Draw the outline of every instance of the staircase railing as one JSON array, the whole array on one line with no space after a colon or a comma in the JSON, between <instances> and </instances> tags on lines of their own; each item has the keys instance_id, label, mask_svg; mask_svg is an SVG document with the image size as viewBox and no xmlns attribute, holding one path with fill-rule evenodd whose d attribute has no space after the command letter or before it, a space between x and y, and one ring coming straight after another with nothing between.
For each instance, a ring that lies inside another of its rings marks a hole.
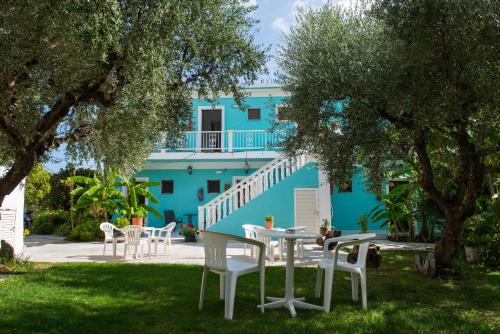
<instances>
[{"instance_id":1,"label":"staircase railing","mask_svg":"<svg viewBox=\"0 0 500 334\"><path fill-rule=\"evenodd\" d=\"M204 229L208 228L243 206L289 176L308 163L312 161L307 155L303 154L293 158L283 157L278 157L260 168L256 171L204 205L198 207L198 225L200 229Z\"/></svg>"}]
</instances>

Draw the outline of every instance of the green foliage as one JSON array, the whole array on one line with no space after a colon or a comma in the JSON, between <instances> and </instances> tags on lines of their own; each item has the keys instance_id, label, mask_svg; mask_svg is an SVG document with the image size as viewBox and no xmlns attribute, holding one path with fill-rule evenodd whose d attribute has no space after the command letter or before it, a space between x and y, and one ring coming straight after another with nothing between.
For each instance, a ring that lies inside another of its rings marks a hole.
<instances>
[{"instance_id":1,"label":"green foliage","mask_svg":"<svg viewBox=\"0 0 500 334\"><path fill-rule=\"evenodd\" d=\"M121 216L117 218L113 221L113 223L114 225L119 228L122 228L128 225L130 225L130 219L126 218L128 217Z\"/></svg>"},{"instance_id":2,"label":"green foliage","mask_svg":"<svg viewBox=\"0 0 500 334\"><path fill-rule=\"evenodd\" d=\"M181 130L186 129L191 109L192 92L205 96L233 92L237 98L243 96L238 84L255 80L265 64L265 54L255 42L253 36L255 21L250 14L256 8L234 0L204 1L165 0L143 1L94 0L30 1L5 0L0 2L0 48L2 55L0 66L0 146L2 150L0 165L14 162L12 168L18 172L34 159L38 161L53 149L67 143L70 157L85 159L91 157L107 166L121 166L126 172L140 168L146 157L159 144L169 145L176 142Z\"/></svg>"},{"instance_id":3,"label":"green foliage","mask_svg":"<svg viewBox=\"0 0 500 334\"><path fill-rule=\"evenodd\" d=\"M199 232L197 227L196 227L191 223L187 224L180 224L180 230L182 230L178 233L182 235L187 239L194 239L198 236Z\"/></svg>"},{"instance_id":4,"label":"green foliage","mask_svg":"<svg viewBox=\"0 0 500 334\"><path fill-rule=\"evenodd\" d=\"M0 257L0 274L3 273L11 274L16 273L25 273L30 272L34 269L33 262L30 261L28 257L20 256L16 256L12 259L8 259Z\"/></svg>"},{"instance_id":5,"label":"green foliage","mask_svg":"<svg viewBox=\"0 0 500 334\"><path fill-rule=\"evenodd\" d=\"M63 169L59 170L58 172L51 175L50 181L51 185L51 189L49 193L46 198L46 203L49 208L55 210L61 209L62 210L71 210L71 205L74 200L70 194L72 189L71 185L67 184L65 181L68 177L73 176L82 176L91 177L95 172L94 170L82 168L75 168L72 164Z\"/></svg>"},{"instance_id":6,"label":"green foliage","mask_svg":"<svg viewBox=\"0 0 500 334\"><path fill-rule=\"evenodd\" d=\"M72 229L71 223L67 222L55 227L55 228L53 232L56 235L63 236L67 236L71 233Z\"/></svg>"},{"instance_id":7,"label":"green foliage","mask_svg":"<svg viewBox=\"0 0 500 334\"><path fill-rule=\"evenodd\" d=\"M364 233L368 231L368 216L363 214L363 215L360 216L358 220L358 225L360 226L360 230L363 234Z\"/></svg>"},{"instance_id":8,"label":"green foliage","mask_svg":"<svg viewBox=\"0 0 500 334\"><path fill-rule=\"evenodd\" d=\"M150 201L155 204L159 203L155 196L148 190L149 187L158 186L160 182L137 182L135 178L127 178L123 176L120 176L121 181L119 182L120 186L123 186L127 188L127 196L120 202L120 206L118 212L122 217L127 217L129 221L133 217L146 217L148 212L153 213L157 218L162 218L161 214L157 210L150 206L139 202L139 196L145 197Z\"/></svg>"},{"instance_id":9,"label":"green foliage","mask_svg":"<svg viewBox=\"0 0 500 334\"><path fill-rule=\"evenodd\" d=\"M81 241L89 241L97 239L102 237L102 232L99 227L101 222L100 221L96 221L90 218L84 218L70 233L68 237L70 240Z\"/></svg>"},{"instance_id":10,"label":"green foliage","mask_svg":"<svg viewBox=\"0 0 500 334\"><path fill-rule=\"evenodd\" d=\"M500 267L500 201L483 196L478 202L477 214L467 219L462 229L462 241L465 246L474 247L478 247L480 252L482 262L489 267Z\"/></svg>"},{"instance_id":11,"label":"green foliage","mask_svg":"<svg viewBox=\"0 0 500 334\"><path fill-rule=\"evenodd\" d=\"M52 234L57 227L66 223L69 222L69 212L61 210L48 210L35 213L32 226L32 232L36 234Z\"/></svg>"},{"instance_id":12,"label":"green foliage","mask_svg":"<svg viewBox=\"0 0 500 334\"><path fill-rule=\"evenodd\" d=\"M93 177L77 176L71 176L66 179L66 183L70 185L77 185L71 193L77 199L73 209L85 209L96 221L100 218L107 222L109 217L116 213L121 203L126 200L118 188L122 185L116 180L119 176L117 172L109 169L106 175L102 174L98 175L94 174Z\"/></svg>"},{"instance_id":13,"label":"green foliage","mask_svg":"<svg viewBox=\"0 0 500 334\"><path fill-rule=\"evenodd\" d=\"M274 220L274 217L271 215L267 215L263 218L265 219L263 220L270 221Z\"/></svg>"},{"instance_id":14,"label":"green foliage","mask_svg":"<svg viewBox=\"0 0 500 334\"><path fill-rule=\"evenodd\" d=\"M31 171L26 180L25 193L25 205L30 209L35 212L39 211L42 209L46 208L46 197L51 190L51 186L50 182L51 176L49 172L40 164L36 164Z\"/></svg>"},{"instance_id":15,"label":"green foliage","mask_svg":"<svg viewBox=\"0 0 500 334\"><path fill-rule=\"evenodd\" d=\"M329 228L330 226L328 219L326 219L326 218L322 220L322 223L320 227L325 228Z\"/></svg>"}]
</instances>

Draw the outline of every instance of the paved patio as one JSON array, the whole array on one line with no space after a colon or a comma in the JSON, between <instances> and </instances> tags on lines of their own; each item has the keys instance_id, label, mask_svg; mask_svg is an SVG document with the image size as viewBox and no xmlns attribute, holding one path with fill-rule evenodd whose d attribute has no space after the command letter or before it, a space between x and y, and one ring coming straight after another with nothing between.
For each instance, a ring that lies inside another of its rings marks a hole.
<instances>
[{"instance_id":1,"label":"paved patio","mask_svg":"<svg viewBox=\"0 0 500 334\"><path fill-rule=\"evenodd\" d=\"M65 241L63 237L47 235L32 235L25 238L25 246L24 255L29 257L31 261L40 262L125 262L129 263L140 262L129 255L126 261L123 258L123 244L118 243L117 250L117 258L112 257L112 245L108 243L105 256L102 255L103 247L103 243L98 241L90 242L75 242ZM202 242L190 243L185 243L183 239L179 238L173 238L172 249L172 256L164 255L162 246L158 247L158 256L152 256L151 260L146 256L143 263L166 263L189 264L196 264L200 265L204 264L204 251ZM433 244L394 242L387 240L376 240L373 242L380 245L381 249L398 250L425 250L433 247ZM304 258L296 258L296 264L305 266L312 265L317 262L322 255L322 248L314 244L305 244ZM243 258L243 248L241 244L235 243L230 245L228 251L228 255L238 258ZM285 265L284 261L275 260L275 265ZM266 265L271 265L270 261L267 261Z\"/></svg>"}]
</instances>

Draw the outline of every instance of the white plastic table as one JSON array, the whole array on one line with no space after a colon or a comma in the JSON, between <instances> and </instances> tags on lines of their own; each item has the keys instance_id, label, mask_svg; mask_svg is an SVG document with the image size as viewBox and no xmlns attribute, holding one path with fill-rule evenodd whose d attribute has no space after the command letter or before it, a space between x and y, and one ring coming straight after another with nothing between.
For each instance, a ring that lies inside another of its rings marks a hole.
<instances>
[{"instance_id":1,"label":"white plastic table","mask_svg":"<svg viewBox=\"0 0 500 334\"><path fill-rule=\"evenodd\" d=\"M313 239L322 238L321 234L317 233L298 231L294 233L290 233L278 231L266 231L265 234L270 237L276 238L285 239L287 243L286 276L285 298L267 297L270 302L263 305L259 305L259 307L270 308L276 308L283 307L288 309L292 317L296 316L295 308L299 308L319 310L323 310L322 306L306 303L304 298L294 298L294 250L296 239Z\"/></svg>"}]
</instances>

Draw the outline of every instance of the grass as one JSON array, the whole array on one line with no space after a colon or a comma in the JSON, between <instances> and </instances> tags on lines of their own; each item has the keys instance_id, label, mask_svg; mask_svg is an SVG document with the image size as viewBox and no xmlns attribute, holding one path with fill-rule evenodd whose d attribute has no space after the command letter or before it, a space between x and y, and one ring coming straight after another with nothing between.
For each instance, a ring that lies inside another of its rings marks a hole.
<instances>
[{"instance_id":1,"label":"grass","mask_svg":"<svg viewBox=\"0 0 500 334\"><path fill-rule=\"evenodd\" d=\"M350 283L346 274L336 272L333 291L332 312L328 314L316 311L298 310L297 318L291 318L285 309L268 310L264 315L255 308L259 301L257 273L239 278L233 322L223 319L223 302L218 300L218 277L214 274L209 277L204 311L199 311L197 306L202 266L143 264L62 264L40 267L24 275L11 278L0 283L0 333L303 333L491 333L500 331L500 271L487 271L480 267L467 267L461 281L447 281L427 278L413 272L412 253L396 252L383 252L384 260L381 268L369 271L368 286L369 309L365 311L350 299ZM296 296L305 296L310 302L321 303L314 295L315 271L310 268L297 268L295 278ZM285 268L267 268L266 273L266 295L277 296L284 295Z\"/></svg>"}]
</instances>

